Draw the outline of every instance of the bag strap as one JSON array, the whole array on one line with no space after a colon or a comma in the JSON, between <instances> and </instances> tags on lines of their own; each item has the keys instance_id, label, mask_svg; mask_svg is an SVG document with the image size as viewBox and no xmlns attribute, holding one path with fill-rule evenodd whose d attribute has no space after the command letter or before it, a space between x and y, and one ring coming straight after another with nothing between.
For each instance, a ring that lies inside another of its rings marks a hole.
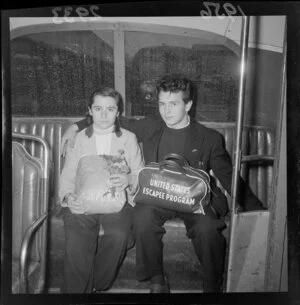
<instances>
[{"instance_id":1,"label":"bag strap","mask_svg":"<svg viewBox=\"0 0 300 305\"><path fill-rule=\"evenodd\" d=\"M164 160L178 160L183 162L184 164L184 166L189 166L189 164L187 160L183 157L179 155L174 153L171 153L169 154L164 157Z\"/></svg>"}]
</instances>

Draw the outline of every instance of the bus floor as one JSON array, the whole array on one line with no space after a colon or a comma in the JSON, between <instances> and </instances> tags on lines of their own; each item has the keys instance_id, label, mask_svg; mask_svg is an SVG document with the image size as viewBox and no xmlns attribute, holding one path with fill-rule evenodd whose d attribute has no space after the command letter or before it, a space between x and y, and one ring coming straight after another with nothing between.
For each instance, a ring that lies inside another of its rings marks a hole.
<instances>
[{"instance_id":1,"label":"bus floor","mask_svg":"<svg viewBox=\"0 0 300 305\"><path fill-rule=\"evenodd\" d=\"M164 241L164 268L170 284L171 293L201 293L203 284L201 273L201 266L196 256L192 243L186 236L186 231L183 223L171 222L165 224L166 232L163 239ZM46 286L46 293L60 293L60 286L62 278L64 247L64 242L63 223L61 219L53 218L50 222L50 246L48 254L48 260ZM120 269L116 279L111 289L103 293L149 293L149 281L140 282L136 280L135 273L135 246L128 252L123 264Z\"/></svg>"}]
</instances>

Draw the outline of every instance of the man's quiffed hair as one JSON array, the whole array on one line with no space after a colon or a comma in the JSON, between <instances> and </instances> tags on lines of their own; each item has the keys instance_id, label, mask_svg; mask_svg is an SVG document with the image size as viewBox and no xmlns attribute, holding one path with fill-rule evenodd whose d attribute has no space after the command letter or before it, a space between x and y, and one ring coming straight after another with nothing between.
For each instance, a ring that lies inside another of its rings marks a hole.
<instances>
[{"instance_id":1,"label":"man's quiffed hair","mask_svg":"<svg viewBox=\"0 0 300 305\"><path fill-rule=\"evenodd\" d=\"M156 84L157 96L161 91L166 92L176 93L182 91L183 93L183 101L186 103L192 100L193 101L194 100L195 92L195 87L192 81L189 79L179 74L170 74L172 75L167 75L157 80Z\"/></svg>"}]
</instances>

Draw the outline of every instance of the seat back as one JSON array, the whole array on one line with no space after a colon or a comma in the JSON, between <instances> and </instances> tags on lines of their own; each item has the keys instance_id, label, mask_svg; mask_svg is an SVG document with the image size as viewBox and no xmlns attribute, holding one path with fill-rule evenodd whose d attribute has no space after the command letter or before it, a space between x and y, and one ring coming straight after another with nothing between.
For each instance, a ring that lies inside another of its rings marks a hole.
<instances>
[{"instance_id":1,"label":"seat back","mask_svg":"<svg viewBox=\"0 0 300 305\"><path fill-rule=\"evenodd\" d=\"M55 206L58 202L59 177L62 166L63 160L60 154L61 148L61 137L67 128L73 123L81 119L82 118L41 118L23 117L12 119L12 132L24 133L39 136L46 140L49 146L51 158L53 165L51 169L49 192L50 196L49 203L51 207ZM40 145L33 141L19 140L25 147L30 154L35 157L42 158L43 156L43 151Z\"/></svg>"},{"instance_id":2,"label":"seat back","mask_svg":"<svg viewBox=\"0 0 300 305\"><path fill-rule=\"evenodd\" d=\"M29 155L24 146L19 143L13 141L12 144L12 225L13 223L12 232L12 257L19 259L22 240L28 228L41 214L42 207L40 206L41 198L41 188L42 168L42 164L40 160ZM41 257L40 241L36 237L32 243L30 259L35 261L39 261Z\"/></svg>"},{"instance_id":3,"label":"seat back","mask_svg":"<svg viewBox=\"0 0 300 305\"><path fill-rule=\"evenodd\" d=\"M269 162L255 162L251 163L241 163L241 175L254 193L263 203L265 207L269 207L270 204L272 183L273 179L273 164ZM275 142L275 132L273 128L261 126L244 126L242 134L242 156L250 156L257 155L262 156L266 155L270 156L274 156ZM236 128L234 123L215 123L207 122L209 123L204 123L204 125L217 131L223 135L225 142L225 146L227 151L231 157L233 164L234 160L234 153L236 141ZM220 187L220 183L217 180L217 182Z\"/></svg>"},{"instance_id":4,"label":"seat back","mask_svg":"<svg viewBox=\"0 0 300 305\"><path fill-rule=\"evenodd\" d=\"M61 145L61 138L66 129L73 123L83 118L78 117L66 118L33 118L19 118L13 118L12 123L12 131L38 135L44 138L48 143L51 149L52 158L54 165L53 171L51 178L50 192L51 196L50 200L52 204L58 203L58 186L61 169L64 161L60 155ZM244 155L274 155L275 135L273 128L261 126L244 126L242 136L242 151ZM241 174L253 191L264 204L265 206L269 206L268 201L270 197L273 173L273 166L269 164L243 164L241 170ZM217 131L223 135L226 149L233 160L234 156L235 138L235 123L202 122L202 124ZM33 156L40 157L40 152L35 143L31 143L28 149Z\"/></svg>"},{"instance_id":5,"label":"seat back","mask_svg":"<svg viewBox=\"0 0 300 305\"><path fill-rule=\"evenodd\" d=\"M28 283L30 287L30 292L41 292L45 283L46 257L47 233L47 221L49 197L49 178L51 162L50 157L49 148L46 141L39 137L26 134L12 133L12 232L12 242L13 280L12 287L14 293L20 292L27 292ZM36 146L42 151L42 158L33 157L19 141L21 140L28 142L36 142Z\"/></svg>"}]
</instances>

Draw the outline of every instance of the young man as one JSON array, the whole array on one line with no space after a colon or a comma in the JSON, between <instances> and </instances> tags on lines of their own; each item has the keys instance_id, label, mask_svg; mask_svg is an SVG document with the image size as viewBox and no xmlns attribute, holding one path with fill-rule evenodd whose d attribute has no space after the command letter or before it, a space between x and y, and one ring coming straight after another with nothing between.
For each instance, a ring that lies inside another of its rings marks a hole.
<instances>
[{"instance_id":1,"label":"young man","mask_svg":"<svg viewBox=\"0 0 300 305\"><path fill-rule=\"evenodd\" d=\"M124 119L120 122L123 127L135 132L142 144L145 163L161 161L168 153L175 153L184 157L192 167L201 168L208 172L212 170L225 189L230 195L231 189L232 165L229 156L225 149L222 136L217 132L202 125L190 119L189 112L193 104L194 86L190 80L180 75L168 75L157 81L157 94L160 117L154 117L150 116L138 121L131 121ZM138 280L150 280L151 285L150 292L155 293L169 293L169 286L163 271L163 245L162 238L165 232L163 226L165 221L177 217L183 220L187 231L187 235L191 240L198 258L203 268L204 292L219 292L221 288L225 255L225 239L220 232L226 227L220 216L225 216L228 211L227 201L225 196L216 185L212 178L211 186L212 190L211 205L205 208L205 215L181 213L141 203L137 204L134 210L133 226L136 243L136 271ZM261 203L248 187L246 187L244 181L240 179L241 190L245 199L239 202L246 211L264 209ZM84 120L70 127L63 138L63 144L74 136L75 131L80 130L90 123Z\"/></svg>"}]
</instances>

